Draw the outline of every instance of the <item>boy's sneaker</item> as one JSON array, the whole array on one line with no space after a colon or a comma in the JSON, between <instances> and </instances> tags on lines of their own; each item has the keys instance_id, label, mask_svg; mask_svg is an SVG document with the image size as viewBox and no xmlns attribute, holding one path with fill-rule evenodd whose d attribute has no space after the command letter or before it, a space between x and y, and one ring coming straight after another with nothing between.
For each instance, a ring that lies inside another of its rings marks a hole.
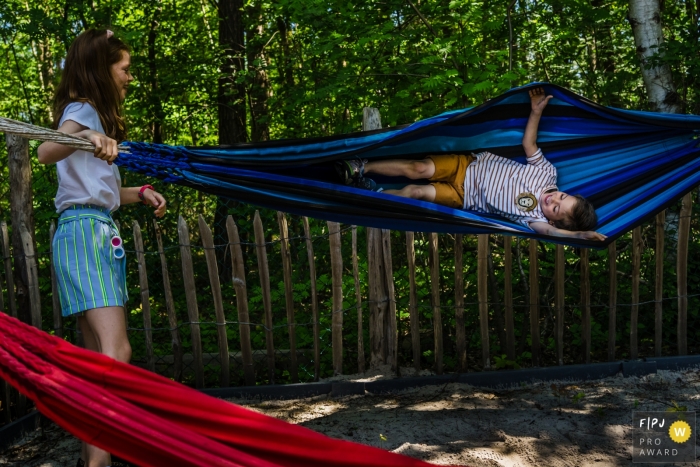
<instances>
[{"instance_id":1,"label":"boy's sneaker","mask_svg":"<svg viewBox=\"0 0 700 467\"><path fill-rule=\"evenodd\" d=\"M377 191L377 185L374 180L364 177L358 177L358 178L351 180L350 186L357 188L373 191Z\"/></svg>"},{"instance_id":2,"label":"boy's sneaker","mask_svg":"<svg viewBox=\"0 0 700 467\"><path fill-rule=\"evenodd\" d=\"M352 185L354 180L362 179L364 170L364 165L368 160L356 159L352 160L344 160L336 162L335 168L340 177L346 185Z\"/></svg>"}]
</instances>

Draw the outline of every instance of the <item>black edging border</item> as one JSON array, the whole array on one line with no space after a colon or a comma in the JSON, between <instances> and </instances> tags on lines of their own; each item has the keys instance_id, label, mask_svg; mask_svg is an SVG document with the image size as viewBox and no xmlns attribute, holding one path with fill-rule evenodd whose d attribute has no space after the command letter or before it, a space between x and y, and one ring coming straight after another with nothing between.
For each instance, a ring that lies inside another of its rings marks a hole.
<instances>
[{"instance_id":1,"label":"black edging border","mask_svg":"<svg viewBox=\"0 0 700 467\"><path fill-rule=\"evenodd\" d=\"M639 360L524 369L480 372L391 379L364 383L358 382L305 383L281 385L237 387L202 389L202 393L219 398L233 398L267 400L272 399L279 400L305 398L324 395L334 397L353 395L392 393L409 388L452 383L462 383L480 387L502 387L542 381L567 379L576 380L594 380L616 375L620 373L624 376L642 376L655 373L659 370L680 370L690 367L700 365L700 355L692 356L662 357L651 357ZM42 417L36 410L0 429L0 452L40 426Z\"/></svg>"}]
</instances>

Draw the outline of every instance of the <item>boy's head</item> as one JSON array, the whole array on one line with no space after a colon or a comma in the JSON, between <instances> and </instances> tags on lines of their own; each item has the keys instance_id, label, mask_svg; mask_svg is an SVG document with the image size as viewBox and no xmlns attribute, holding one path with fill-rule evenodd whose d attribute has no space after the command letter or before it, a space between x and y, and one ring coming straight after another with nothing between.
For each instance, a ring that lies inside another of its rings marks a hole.
<instances>
[{"instance_id":1,"label":"boy's head","mask_svg":"<svg viewBox=\"0 0 700 467\"><path fill-rule=\"evenodd\" d=\"M540 198L542 210L549 223L560 229L572 231L589 231L594 229L597 223L597 216L592 204L581 195L569 195L566 193L557 191L555 192L543 193Z\"/></svg>"}]
</instances>

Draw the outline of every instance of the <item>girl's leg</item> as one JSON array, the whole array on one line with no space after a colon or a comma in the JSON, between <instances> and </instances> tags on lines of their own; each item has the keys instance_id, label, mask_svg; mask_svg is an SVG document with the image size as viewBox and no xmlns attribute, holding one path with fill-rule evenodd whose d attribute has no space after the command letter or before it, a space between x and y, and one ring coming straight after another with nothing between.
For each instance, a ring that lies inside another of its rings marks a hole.
<instances>
[{"instance_id":1,"label":"girl's leg","mask_svg":"<svg viewBox=\"0 0 700 467\"><path fill-rule=\"evenodd\" d=\"M372 173L389 176L403 176L413 180L424 179L429 179L435 174L435 165L432 159L425 159L423 160L392 160L367 162L364 166L364 175Z\"/></svg>"},{"instance_id":2,"label":"girl's leg","mask_svg":"<svg viewBox=\"0 0 700 467\"><path fill-rule=\"evenodd\" d=\"M436 188L431 184L429 185L408 185L399 190L384 190L384 193L396 195L413 199L421 200L430 202L434 202L436 195Z\"/></svg>"},{"instance_id":3,"label":"girl's leg","mask_svg":"<svg viewBox=\"0 0 700 467\"><path fill-rule=\"evenodd\" d=\"M129 363L131 356L131 347L127 335L123 307L106 307L89 310L79 320L87 348L100 352L122 362ZM86 467L104 467L110 465L111 461L109 453L95 446L84 443L83 453Z\"/></svg>"}]
</instances>

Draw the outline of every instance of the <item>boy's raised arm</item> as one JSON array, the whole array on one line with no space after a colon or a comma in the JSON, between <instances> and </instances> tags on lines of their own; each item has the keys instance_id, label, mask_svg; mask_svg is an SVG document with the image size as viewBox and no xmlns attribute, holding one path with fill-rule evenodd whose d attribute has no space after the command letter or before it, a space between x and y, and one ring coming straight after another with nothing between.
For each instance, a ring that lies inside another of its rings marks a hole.
<instances>
[{"instance_id":1,"label":"boy's raised arm","mask_svg":"<svg viewBox=\"0 0 700 467\"><path fill-rule=\"evenodd\" d=\"M571 231L558 228L546 222L531 222L529 225L535 232L546 235L576 238L601 241L605 240L607 237L604 235L594 231Z\"/></svg>"},{"instance_id":2,"label":"boy's raised arm","mask_svg":"<svg viewBox=\"0 0 700 467\"><path fill-rule=\"evenodd\" d=\"M539 122L543 111L549 101L553 96L546 96L544 92L543 88L536 88L529 91L531 102L531 110L522 141L523 147L525 152L528 157L534 154L537 150L537 137Z\"/></svg>"}]
</instances>

